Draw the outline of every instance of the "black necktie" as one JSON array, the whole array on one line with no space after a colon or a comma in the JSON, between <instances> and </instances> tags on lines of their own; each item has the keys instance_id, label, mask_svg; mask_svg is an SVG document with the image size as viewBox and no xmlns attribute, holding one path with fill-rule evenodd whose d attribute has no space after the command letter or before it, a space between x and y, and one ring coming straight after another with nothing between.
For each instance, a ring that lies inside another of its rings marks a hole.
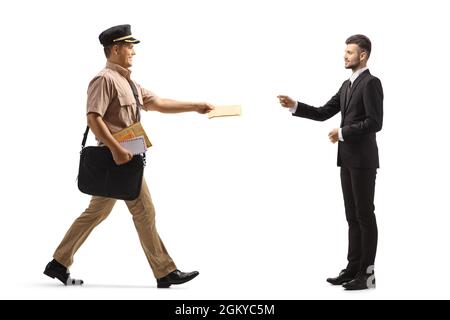
<instances>
[{"instance_id":1,"label":"black necktie","mask_svg":"<svg viewBox=\"0 0 450 320\"><path fill-rule=\"evenodd\" d=\"M350 84L348 86L346 91L345 106L346 107L349 101L351 92L352 82L350 82Z\"/></svg>"}]
</instances>

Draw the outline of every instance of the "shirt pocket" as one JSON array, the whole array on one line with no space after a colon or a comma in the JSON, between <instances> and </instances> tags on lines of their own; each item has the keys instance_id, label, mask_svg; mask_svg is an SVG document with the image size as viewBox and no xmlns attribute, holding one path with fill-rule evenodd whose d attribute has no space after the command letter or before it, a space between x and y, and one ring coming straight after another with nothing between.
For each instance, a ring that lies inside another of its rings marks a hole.
<instances>
[{"instance_id":1,"label":"shirt pocket","mask_svg":"<svg viewBox=\"0 0 450 320\"><path fill-rule=\"evenodd\" d=\"M134 96L130 97L129 95L119 95L118 98L120 105L119 116L123 122L124 121L128 126L137 121L136 108L136 101L134 98Z\"/></svg>"},{"instance_id":2,"label":"shirt pocket","mask_svg":"<svg viewBox=\"0 0 450 320\"><path fill-rule=\"evenodd\" d=\"M136 103L136 102L134 98L135 97L131 97L126 95L119 95L118 97L121 107L126 107L130 108L131 107L135 107Z\"/></svg>"}]
</instances>

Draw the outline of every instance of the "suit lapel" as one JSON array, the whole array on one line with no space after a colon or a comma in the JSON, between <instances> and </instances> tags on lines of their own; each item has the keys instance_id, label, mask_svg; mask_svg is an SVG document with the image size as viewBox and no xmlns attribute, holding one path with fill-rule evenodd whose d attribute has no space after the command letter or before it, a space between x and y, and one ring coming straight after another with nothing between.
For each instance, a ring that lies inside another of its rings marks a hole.
<instances>
[{"instance_id":1,"label":"suit lapel","mask_svg":"<svg viewBox=\"0 0 450 320\"><path fill-rule=\"evenodd\" d=\"M358 76L358 77L354 82L350 91L350 96L347 98L344 112L348 111L347 110L353 94L357 88L357 87L363 78L370 74L369 70L367 70ZM350 84L350 81L349 82Z\"/></svg>"}]
</instances>

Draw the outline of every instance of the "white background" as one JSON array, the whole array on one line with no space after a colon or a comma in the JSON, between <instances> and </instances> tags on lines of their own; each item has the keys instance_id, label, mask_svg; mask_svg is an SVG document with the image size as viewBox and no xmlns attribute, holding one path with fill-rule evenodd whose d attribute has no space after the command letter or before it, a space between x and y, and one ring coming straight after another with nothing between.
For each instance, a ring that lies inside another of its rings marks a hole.
<instances>
[{"instance_id":1,"label":"white background","mask_svg":"<svg viewBox=\"0 0 450 320\"><path fill-rule=\"evenodd\" d=\"M450 179L448 145L449 88L448 43L449 24L445 1L274 1L72 1L18 1L2 2L0 12L1 112L0 249L1 299L314 299L385 299L450 298L448 290L450 283L448 184ZM220 104L242 104L243 116L208 120L203 114L166 115L153 112L143 115L143 123L154 145L148 153L149 162L145 174L157 211L157 225L162 238L181 271L200 270L200 276L190 283L167 290L158 290L125 204L118 203L109 218L94 231L76 255L71 275L85 279L83 288L64 287L41 273L70 224L88 206L89 196L79 193L76 183L81 138L85 127L85 106L87 83L106 63L97 36L104 28L130 22L134 35L143 42L136 46L133 79L163 97ZM340 124L340 115L322 123L293 117L277 104L276 94L286 94L317 107L327 101L351 73L343 67L344 40L355 32L369 35L374 46L369 64L371 72L382 80L385 96L383 130L378 134L381 168L378 173L375 204L379 230L379 244L376 266L377 290L349 293L325 283L325 277L334 276L346 265L347 231L336 158L336 146L328 142L327 133Z\"/></svg>"}]
</instances>

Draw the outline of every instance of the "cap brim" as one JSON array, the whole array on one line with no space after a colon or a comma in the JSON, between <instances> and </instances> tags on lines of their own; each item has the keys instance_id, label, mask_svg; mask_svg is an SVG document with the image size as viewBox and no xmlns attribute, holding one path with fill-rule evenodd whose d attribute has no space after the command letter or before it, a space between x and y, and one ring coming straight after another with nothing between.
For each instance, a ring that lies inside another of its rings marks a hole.
<instances>
[{"instance_id":1,"label":"cap brim","mask_svg":"<svg viewBox=\"0 0 450 320\"><path fill-rule=\"evenodd\" d=\"M135 44L140 43L140 40L138 40L134 38L129 38L122 41L125 41L123 42L131 43Z\"/></svg>"},{"instance_id":2,"label":"cap brim","mask_svg":"<svg viewBox=\"0 0 450 320\"><path fill-rule=\"evenodd\" d=\"M113 40L113 43L123 42L130 43L139 43L140 41L136 39L131 35L126 36L122 37Z\"/></svg>"}]
</instances>

